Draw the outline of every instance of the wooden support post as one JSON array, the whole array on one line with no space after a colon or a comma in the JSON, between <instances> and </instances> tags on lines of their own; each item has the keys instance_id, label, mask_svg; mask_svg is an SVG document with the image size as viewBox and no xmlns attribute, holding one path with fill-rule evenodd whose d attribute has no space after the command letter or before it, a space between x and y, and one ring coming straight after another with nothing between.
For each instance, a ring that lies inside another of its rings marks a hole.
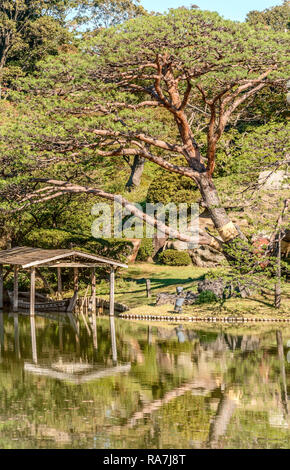
<instances>
[{"instance_id":1,"label":"wooden support post","mask_svg":"<svg viewBox=\"0 0 290 470\"><path fill-rule=\"evenodd\" d=\"M89 290L89 284L88 284L86 289L85 294L80 305L80 312L83 313L84 309L86 314L88 310L88 306L87 302L88 298L87 298Z\"/></svg>"},{"instance_id":2,"label":"wooden support post","mask_svg":"<svg viewBox=\"0 0 290 470\"><path fill-rule=\"evenodd\" d=\"M115 274L114 267L111 267L110 278L110 297L109 314L110 316L114 316L114 296L115 278Z\"/></svg>"},{"instance_id":3,"label":"wooden support post","mask_svg":"<svg viewBox=\"0 0 290 470\"><path fill-rule=\"evenodd\" d=\"M3 267L4 266L0 265L0 310L3 309L3 296L4 290L3 285L4 287L3 271Z\"/></svg>"},{"instance_id":4,"label":"wooden support post","mask_svg":"<svg viewBox=\"0 0 290 470\"><path fill-rule=\"evenodd\" d=\"M98 348L97 335L97 326L96 317L96 313L93 313L92 316L92 323L93 339L93 343L94 349L96 349Z\"/></svg>"},{"instance_id":5,"label":"wooden support post","mask_svg":"<svg viewBox=\"0 0 290 470\"><path fill-rule=\"evenodd\" d=\"M31 268L30 281L31 282L30 289L30 316L34 316L35 314L35 268L33 267Z\"/></svg>"},{"instance_id":6,"label":"wooden support post","mask_svg":"<svg viewBox=\"0 0 290 470\"><path fill-rule=\"evenodd\" d=\"M87 312L87 303L86 305L87 296L89 289L89 285L88 285L86 290L85 295L80 306L80 313L82 317L87 330L89 336L91 336L91 331L89 327L86 319L84 313L84 305L85 307L85 312Z\"/></svg>"},{"instance_id":7,"label":"wooden support post","mask_svg":"<svg viewBox=\"0 0 290 470\"><path fill-rule=\"evenodd\" d=\"M91 283L92 304L92 314L96 315L96 273L95 268L92 268Z\"/></svg>"},{"instance_id":8,"label":"wooden support post","mask_svg":"<svg viewBox=\"0 0 290 470\"><path fill-rule=\"evenodd\" d=\"M151 286L150 279L146 279L146 285L147 297L150 298L151 296Z\"/></svg>"},{"instance_id":9,"label":"wooden support post","mask_svg":"<svg viewBox=\"0 0 290 470\"><path fill-rule=\"evenodd\" d=\"M91 284L92 304L92 322L93 340L93 344L95 350L98 346L97 341L97 334L96 315L96 273L95 268L92 268Z\"/></svg>"},{"instance_id":10,"label":"wooden support post","mask_svg":"<svg viewBox=\"0 0 290 470\"><path fill-rule=\"evenodd\" d=\"M75 294L78 293L78 268L76 267L73 268L74 272L74 292Z\"/></svg>"},{"instance_id":11,"label":"wooden support post","mask_svg":"<svg viewBox=\"0 0 290 470\"><path fill-rule=\"evenodd\" d=\"M61 269L59 266L57 269L57 291L60 298L62 295L62 282L61 273Z\"/></svg>"},{"instance_id":12,"label":"wooden support post","mask_svg":"<svg viewBox=\"0 0 290 470\"><path fill-rule=\"evenodd\" d=\"M77 293L76 291L71 299L70 298L69 304L66 311L69 312L73 312L76 306L77 300L78 291Z\"/></svg>"},{"instance_id":13,"label":"wooden support post","mask_svg":"<svg viewBox=\"0 0 290 470\"><path fill-rule=\"evenodd\" d=\"M14 280L13 297L13 311L17 311L18 309L18 273L19 269L18 266L14 266Z\"/></svg>"}]
</instances>

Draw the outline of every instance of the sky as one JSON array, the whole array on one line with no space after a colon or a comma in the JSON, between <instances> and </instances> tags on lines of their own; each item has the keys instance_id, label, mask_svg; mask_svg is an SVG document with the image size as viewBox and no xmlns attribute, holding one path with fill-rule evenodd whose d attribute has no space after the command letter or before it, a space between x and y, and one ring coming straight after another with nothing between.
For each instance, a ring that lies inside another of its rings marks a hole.
<instances>
[{"instance_id":1,"label":"sky","mask_svg":"<svg viewBox=\"0 0 290 470\"><path fill-rule=\"evenodd\" d=\"M244 0L240 1L234 0L140 0L140 2L145 9L149 11L154 11L163 12L170 8L177 8L181 6L187 7L194 4L198 5L200 9L213 11L217 11L221 15L228 19L243 21L250 10L258 10L260 11L275 6L283 4L283 0L279 1L275 0Z\"/></svg>"}]
</instances>

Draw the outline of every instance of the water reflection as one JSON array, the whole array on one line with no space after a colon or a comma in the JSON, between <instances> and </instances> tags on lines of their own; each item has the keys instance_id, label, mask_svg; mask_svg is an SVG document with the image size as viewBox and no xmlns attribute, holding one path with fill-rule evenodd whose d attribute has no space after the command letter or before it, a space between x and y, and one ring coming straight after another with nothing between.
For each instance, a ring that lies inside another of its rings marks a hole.
<instances>
[{"instance_id":1,"label":"water reflection","mask_svg":"<svg viewBox=\"0 0 290 470\"><path fill-rule=\"evenodd\" d=\"M4 346L4 315L2 311L0 311L0 363L2 360L2 353Z\"/></svg>"},{"instance_id":2,"label":"water reflection","mask_svg":"<svg viewBox=\"0 0 290 470\"><path fill-rule=\"evenodd\" d=\"M183 327L184 326L180 325L176 328L175 329L179 344L180 343L184 343L186 341L185 334L183 328Z\"/></svg>"},{"instance_id":3,"label":"water reflection","mask_svg":"<svg viewBox=\"0 0 290 470\"><path fill-rule=\"evenodd\" d=\"M92 321L92 325L93 343L94 348L96 351L98 347L97 336L97 325L96 314L94 313L92 313L91 317Z\"/></svg>"},{"instance_id":4,"label":"water reflection","mask_svg":"<svg viewBox=\"0 0 290 470\"><path fill-rule=\"evenodd\" d=\"M59 321L58 323L59 335L59 350L61 354L63 351L63 323Z\"/></svg>"},{"instance_id":5,"label":"water reflection","mask_svg":"<svg viewBox=\"0 0 290 470\"><path fill-rule=\"evenodd\" d=\"M31 337L32 355L32 356L33 361L36 365L38 361L37 356L37 352L36 335L35 316L33 315L34 316L30 316L30 321Z\"/></svg>"},{"instance_id":6,"label":"water reflection","mask_svg":"<svg viewBox=\"0 0 290 470\"><path fill-rule=\"evenodd\" d=\"M212 448L217 448L220 438L226 434L228 426L239 401L238 396L235 396L232 390L227 391L223 393L219 401L217 411L214 417L210 426L209 435L208 446Z\"/></svg>"},{"instance_id":7,"label":"water reflection","mask_svg":"<svg viewBox=\"0 0 290 470\"><path fill-rule=\"evenodd\" d=\"M285 365L284 352L283 343L282 332L277 330L276 335L278 352L280 364L280 371L281 377L280 376L281 393L281 397L285 416L286 415L288 415L288 404L287 387L287 383Z\"/></svg>"},{"instance_id":8,"label":"water reflection","mask_svg":"<svg viewBox=\"0 0 290 470\"><path fill-rule=\"evenodd\" d=\"M18 315L17 313L13 313L14 323L14 334L15 350L15 354L18 359L22 358L21 357L20 349L19 336L19 328Z\"/></svg>"},{"instance_id":9,"label":"water reflection","mask_svg":"<svg viewBox=\"0 0 290 470\"><path fill-rule=\"evenodd\" d=\"M63 363L63 356L60 355L57 363L51 364L51 370L45 367L35 367L28 363L24 363L24 370L41 375L49 376L58 379L67 381L78 384L105 377L114 375L117 373L130 370L130 364L118 367L115 322L114 317L110 317L110 333L112 356L113 364L113 368L102 370L90 370L94 368L92 364L84 364L82 360L67 363ZM36 330L35 316L30 316L30 329L32 352L32 359L34 364L38 363L37 351ZM79 321L75 319L73 315L69 312L68 318L72 327L75 332L76 346L76 355L80 356L80 326ZM13 313L14 321L15 355L19 359L21 358L19 344L19 336L18 313ZM59 321L58 324L59 348L59 353L64 352L63 339L63 322ZM93 314L92 325L93 337L92 335L94 349L97 349L97 333L96 316ZM86 320L85 325L89 338L92 332L88 331L89 327ZM85 373L85 376L80 377L79 372Z\"/></svg>"},{"instance_id":10,"label":"water reflection","mask_svg":"<svg viewBox=\"0 0 290 470\"><path fill-rule=\"evenodd\" d=\"M115 366L117 363L117 350L116 339L115 324L115 320L113 316L110 316L110 326L111 340L112 352L113 362Z\"/></svg>"},{"instance_id":11,"label":"water reflection","mask_svg":"<svg viewBox=\"0 0 290 470\"><path fill-rule=\"evenodd\" d=\"M290 374L289 363L285 360L290 332L288 327L282 331L271 325L258 326L192 325L149 326L143 323L133 323L112 318L91 318L86 325L72 318L59 316L55 318L29 317L14 313L10 317L0 313L0 344L2 361L0 365L0 447L136 448L289 448L290 442L288 396Z\"/></svg>"}]
</instances>

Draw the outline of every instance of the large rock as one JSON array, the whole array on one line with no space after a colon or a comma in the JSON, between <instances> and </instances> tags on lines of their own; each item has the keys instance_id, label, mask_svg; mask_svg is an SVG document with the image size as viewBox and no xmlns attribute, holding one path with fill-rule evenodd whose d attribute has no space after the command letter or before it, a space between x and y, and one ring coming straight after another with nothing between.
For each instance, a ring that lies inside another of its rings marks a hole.
<instances>
[{"instance_id":1,"label":"large rock","mask_svg":"<svg viewBox=\"0 0 290 470\"><path fill-rule=\"evenodd\" d=\"M168 240L165 245L164 248L165 249L172 249L178 251L186 251L188 247L188 243L187 242L183 242L179 240L174 241L172 240Z\"/></svg>"},{"instance_id":2,"label":"large rock","mask_svg":"<svg viewBox=\"0 0 290 470\"><path fill-rule=\"evenodd\" d=\"M260 173L258 183L263 186L263 189L277 190L288 189L290 188L290 186L286 181L289 176L286 171L281 170L276 172L270 171L264 171Z\"/></svg>"},{"instance_id":3,"label":"large rock","mask_svg":"<svg viewBox=\"0 0 290 470\"><path fill-rule=\"evenodd\" d=\"M132 244L133 246L131 254L128 256L127 261L131 263L135 263L138 252L141 245L141 239L128 239Z\"/></svg>"},{"instance_id":4,"label":"large rock","mask_svg":"<svg viewBox=\"0 0 290 470\"><path fill-rule=\"evenodd\" d=\"M238 283L240 282L234 283L225 283L224 279L210 280L207 279L198 283L198 290L199 294L204 291L210 291L214 293L220 299L224 298L239 297L246 298L251 296L255 290L254 286L248 282L244 284Z\"/></svg>"},{"instance_id":5,"label":"large rock","mask_svg":"<svg viewBox=\"0 0 290 470\"><path fill-rule=\"evenodd\" d=\"M199 294L205 291L210 291L214 293L218 298L223 298L223 294L226 286L225 285L224 281L222 279L214 280L206 280L208 279L201 281L198 283L198 292Z\"/></svg>"},{"instance_id":6,"label":"large rock","mask_svg":"<svg viewBox=\"0 0 290 470\"><path fill-rule=\"evenodd\" d=\"M193 305L198 297L199 296L191 291L187 291L180 294L181 295L166 293L167 292L158 294L156 301L156 306L165 305L175 305L176 300L179 298L185 298L184 305Z\"/></svg>"},{"instance_id":7,"label":"large rock","mask_svg":"<svg viewBox=\"0 0 290 470\"><path fill-rule=\"evenodd\" d=\"M251 286L249 282L243 285L239 283L231 284L226 282L222 279L218 279L214 280L206 279L198 283L198 295L192 291L183 292L179 295L166 292L161 293L157 295L156 306L167 305L175 305L176 300L179 298L185 298L184 305L191 305L195 304L197 299L202 292L206 291L210 291L214 293L216 297L221 299L225 299L233 297L241 297L243 298L251 296L255 290L253 284Z\"/></svg>"},{"instance_id":8,"label":"large rock","mask_svg":"<svg viewBox=\"0 0 290 470\"><path fill-rule=\"evenodd\" d=\"M157 295L156 304L156 306L167 305L172 304L174 305L177 298L177 295L175 294L165 293L161 293Z\"/></svg>"},{"instance_id":9,"label":"large rock","mask_svg":"<svg viewBox=\"0 0 290 470\"><path fill-rule=\"evenodd\" d=\"M153 252L152 257L153 259L158 256L160 252L162 252L165 248L168 238L168 236L166 236L162 238L159 238L155 233L153 240Z\"/></svg>"},{"instance_id":10,"label":"large rock","mask_svg":"<svg viewBox=\"0 0 290 470\"><path fill-rule=\"evenodd\" d=\"M222 264L225 260L225 258L223 254L211 247L207 246L201 246L193 250L189 250L189 254L192 260L193 265L200 267L207 267L209 268L218 266Z\"/></svg>"},{"instance_id":11,"label":"large rock","mask_svg":"<svg viewBox=\"0 0 290 470\"><path fill-rule=\"evenodd\" d=\"M186 293L184 305L193 305L195 303L198 296L199 295L194 293L191 291L187 291ZM181 296L182 298L182 293Z\"/></svg>"}]
</instances>

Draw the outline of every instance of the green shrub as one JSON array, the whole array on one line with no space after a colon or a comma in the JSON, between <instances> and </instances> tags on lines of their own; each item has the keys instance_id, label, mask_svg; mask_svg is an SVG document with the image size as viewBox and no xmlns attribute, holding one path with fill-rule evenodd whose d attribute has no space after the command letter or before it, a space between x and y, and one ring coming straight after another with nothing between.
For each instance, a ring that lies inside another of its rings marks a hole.
<instances>
[{"instance_id":1,"label":"green shrub","mask_svg":"<svg viewBox=\"0 0 290 470\"><path fill-rule=\"evenodd\" d=\"M24 239L24 243L31 246L38 247L46 249L61 248L67 248L70 242L71 234L68 232L62 230L52 229L36 229L29 233Z\"/></svg>"},{"instance_id":2,"label":"green shrub","mask_svg":"<svg viewBox=\"0 0 290 470\"><path fill-rule=\"evenodd\" d=\"M154 249L153 244L153 240L149 238L143 238L136 258L139 261L146 261L149 259L148 258L152 257Z\"/></svg>"},{"instance_id":3,"label":"green shrub","mask_svg":"<svg viewBox=\"0 0 290 470\"><path fill-rule=\"evenodd\" d=\"M172 266L187 266L191 263L191 259L188 253L184 251L178 251L169 249L161 253L158 257L158 261L162 264Z\"/></svg>"},{"instance_id":4,"label":"green shrub","mask_svg":"<svg viewBox=\"0 0 290 470\"><path fill-rule=\"evenodd\" d=\"M203 304L214 303L218 301L218 300L217 296L211 291L207 290L200 293L196 301L196 304Z\"/></svg>"},{"instance_id":5,"label":"green shrub","mask_svg":"<svg viewBox=\"0 0 290 470\"><path fill-rule=\"evenodd\" d=\"M20 292L23 291L29 291L30 287L30 280L29 273L27 272L19 272L18 277L18 288ZM9 274L8 278L6 280L5 284L5 288L8 290L13 291L14 287L14 285L13 274Z\"/></svg>"},{"instance_id":6,"label":"green shrub","mask_svg":"<svg viewBox=\"0 0 290 470\"><path fill-rule=\"evenodd\" d=\"M29 246L39 247L46 249L54 249L61 248L68 249L72 247L77 250L112 258L121 261L125 261L131 252L134 245L129 241L125 240L105 239L95 239L82 235L71 233L67 231L55 229L38 229L29 233L25 238L24 243Z\"/></svg>"},{"instance_id":7,"label":"green shrub","mask_svg":"<svg viewBox=\"0 0 290 470\"><path fill-rule=\"evenodd\" d=\"M168 204L173 203L177 204L182 203L196 203L200 198L200 194L196 185L193 181L188 178L173 173L169 173L164 170L159 170L156 176L150 185L147 194L147 202L155 204L156 203ZM184 165L184 161L178 159L174 159L173 163L181 164Z\"/></svg>"}]
</instances>

